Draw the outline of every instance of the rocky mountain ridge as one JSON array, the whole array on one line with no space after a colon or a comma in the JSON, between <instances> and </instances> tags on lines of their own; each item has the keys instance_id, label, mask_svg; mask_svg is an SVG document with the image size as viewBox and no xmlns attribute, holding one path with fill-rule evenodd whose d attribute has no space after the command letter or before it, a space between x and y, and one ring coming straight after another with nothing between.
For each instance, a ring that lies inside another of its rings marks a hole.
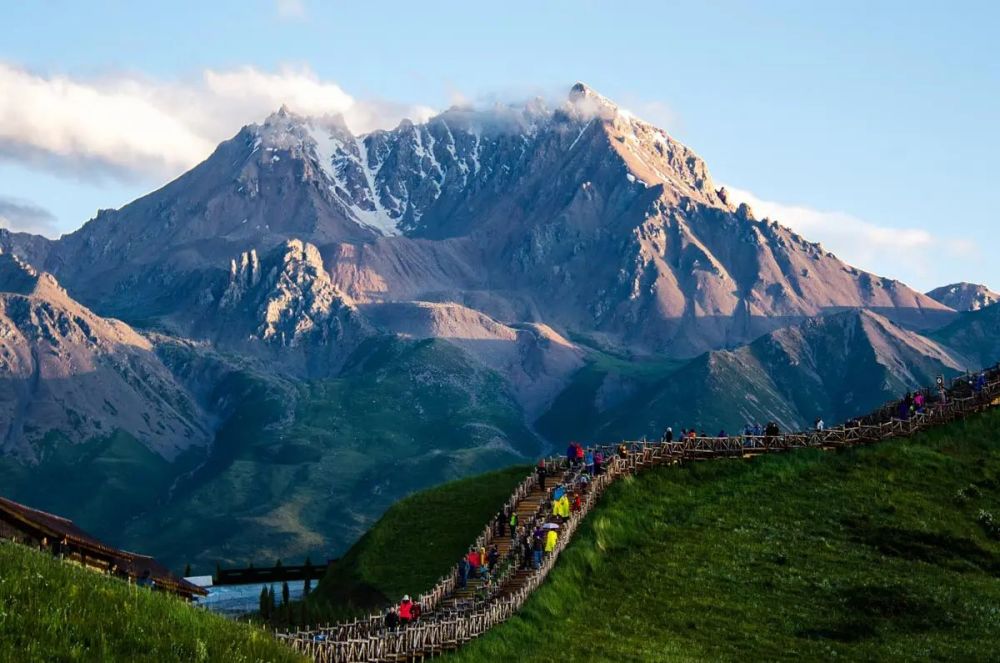
<instances>
[{"instance_id":1,"label":"rocky mountain ridge","mask_svg":"<svg viewBox=\"0 0 1000 663\"><path fill-rule=\"evenodd\" d=\"M976 311L1000 302L1000 294L992 291L985 285L962 282L937 288L927 293L929 297L957 311Z\"/></svg>"},{"instance_id":2,"label":"rocky mountain ridge","mask_svg":"<svg viewBox=\"0 0 1000 663\"><path fill-rule=\"evenodd\" d=\"M171 460L188 448L204 446L210 441L210 424L207 417L156 356L152 343L123 323L97 316L71 299L50 274L38 272L9 253L0 253L0 413L2 450L29 462L37 462L41 444L55 434L72 443L123 431L159 455Z\"/></svg>"}]
</instances>

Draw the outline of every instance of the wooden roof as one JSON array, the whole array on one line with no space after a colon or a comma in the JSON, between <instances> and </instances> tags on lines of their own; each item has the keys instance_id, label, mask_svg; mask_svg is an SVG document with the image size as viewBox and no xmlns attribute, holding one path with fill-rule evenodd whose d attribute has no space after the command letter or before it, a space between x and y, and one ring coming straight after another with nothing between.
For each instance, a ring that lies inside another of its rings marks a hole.
<instances>
[{"instance_id":1,"label":"wooden roof","mask_svg":"<svg viewBox=\"0 0 1000 663\"><path fill-rule=\"evenodd\" d=\"M96 556L106 558L118 566L120 571L134 578L141 578L147 570L156 584L170 591L188 595L208 595L206 590L172 574L167 568L149 556L118 549L102 542L74 524L71 520L0 497L0 514L13 523L20 523L40 532L54 543L65 540L73 546Z\"/></svg>"}]
</instances>

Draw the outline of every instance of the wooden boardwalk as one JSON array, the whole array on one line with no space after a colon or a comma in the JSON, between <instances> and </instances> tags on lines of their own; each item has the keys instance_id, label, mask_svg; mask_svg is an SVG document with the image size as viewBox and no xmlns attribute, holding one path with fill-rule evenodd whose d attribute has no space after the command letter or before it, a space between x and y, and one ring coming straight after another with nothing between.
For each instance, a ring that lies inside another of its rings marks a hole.
<instances>
[{"instance_id":1,"label":"wooden boardwalk","mask_svg":"<svg viewBox=\"0 0 1000 663\"><path fill-rule=\"evenodd\" d=\"M497 537L490 522L472 545L488 549L495 542L502 556L494 578L488 585L474 580L463 590L457 587L458 564L428 592L416 598L424 610L418 622L394 629L385 629L383 613L349 622L284 633L276 633L276 637L319 663L344 663L394 661L421 661L456 649L514 615L546 577L580 524L610 484L621 477L654 466L723 458L746 458L803 448L837 449L906 436L1000 405L1000 365L985 371L986 380L979 390L972 388L966 378L958 378L946 389L924 390L929 402L922 411L900 419L900 401L891 402L867 416L830 429L768 436L698 437L668 442L625 442L627 453L619 455L619 445L596 445L586 450L604 453L605 465L603 473L593 478L581 496L581 507L561 526L556 550L546 555L540 568L524 570L519 545L513 545L510 536ZM527 476L507 501L501 510L518 512L520 524L549 513L551 490L558 484L575 486L583 470L570 464L564 456L546 460L550 475L543 491L536 472Z\"/></svg>"}]
</instances>

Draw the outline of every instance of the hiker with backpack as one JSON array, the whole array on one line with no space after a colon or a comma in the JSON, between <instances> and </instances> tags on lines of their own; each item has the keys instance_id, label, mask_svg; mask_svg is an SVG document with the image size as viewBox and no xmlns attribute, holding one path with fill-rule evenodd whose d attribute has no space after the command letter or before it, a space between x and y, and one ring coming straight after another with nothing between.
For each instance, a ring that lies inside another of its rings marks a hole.
<instances>
[{"instance_id":1,"label":"hiker with backpack","mask_svg":"<svg viewBox=\"0 0 1000 663\"><path fill-rule=\"evenodd\" d=\"M509 522L510 534L512 541L516 539L517 535L519 517L516 511L512 511Z\"/></svg>"}]
</instances>

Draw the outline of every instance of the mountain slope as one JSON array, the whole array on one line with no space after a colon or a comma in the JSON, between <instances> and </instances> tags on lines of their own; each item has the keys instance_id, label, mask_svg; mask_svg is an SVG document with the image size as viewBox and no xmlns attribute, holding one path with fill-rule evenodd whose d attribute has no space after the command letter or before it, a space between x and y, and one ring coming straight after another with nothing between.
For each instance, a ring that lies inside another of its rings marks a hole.
<instances>
[{"instance_id":1,"label":"mountain slope","mask_svg":"<svg viewBox=\"0 0 1000 663\"><path fill-rule=\"evenodd\" d=\"M152 452L171 460L187 449L207 444L210 434L207 418L157 358L149 341L119 321L102 319L72 300L50 274L39 273L9 253L0 254L0 419L3 423L2 450L37 463L40 453L39 444L55 436L72 444L122 431L138 440Z\"/></svg>"},{"instance_id":2,"label":"mountain slope","mask_svg":"<svg viewBox=\"0 0 1000 663\"><path fill-rule=\"evenodd\" d=\"M1000 307L989 306L978 310L964 313L950 325L933 333L932 338L966 358L966 362L972 370L994 365L1000 360Z\"/></svg>"},{"instance_id":3,"label":"mountain slope","mask_svg":"<svg viewBox=\"0 0 1000 663\"><path fill-rule=\"evenodd\" d=\"M932 383L938 374L955 375L967 367L966 360L932 341L899 327L880 315L867 311L849 311L782 328L738 349L709 352L681 366L666 366L658 377L645 377L638 388L633 388L604 407L597 406L583 428L570 428L570 434L590 441L658 435L666 426L693 428L712 436L722 428L730 432L740 431L748 423L778 422L785 429L807 428L818 415L829 422L839 422L864 413L907 390ZM588 392L592 400L610 392L621 379L621 371L616 369L597 376L598 384ZM586 408L579 402L557 402L553 408ZM570 418L550 410L542 418Z\"/></svg>"},{"instance_id":4,"label":"mountain slope","mask_svg":"<svg viewBox=\"0 0 1000 663\"><path fill-rule=\"evenodd\" d=\"M209 458L175 484L169 500L127 525L119 535L126 541L141 541L167 563L235 564L305 557L333 557L342 553L394 502L411 492L468 475L526 462L541 453L540 442L524 423L524 415L500 375L476 363L462 350L442 340L406 340L383 336L367 340L353 353L338 377L307 381L290 380L257 365L233 366L230 358L185 342L161 343L161 353L186 384L215 385L200 398L226 409Z\"/></svg>"},{"instance_id":5,"label":"mountain slope","mask_svg":"<svg viewBox=\"0 0 1000 663\"><path fill-rule=\"evenodd\" d=\"M937 288L927 293L930 298L958 311L975 311L1000 302L1000 295L992 291L984 285L963 282Z\"/></svg>"}]
</instances>

